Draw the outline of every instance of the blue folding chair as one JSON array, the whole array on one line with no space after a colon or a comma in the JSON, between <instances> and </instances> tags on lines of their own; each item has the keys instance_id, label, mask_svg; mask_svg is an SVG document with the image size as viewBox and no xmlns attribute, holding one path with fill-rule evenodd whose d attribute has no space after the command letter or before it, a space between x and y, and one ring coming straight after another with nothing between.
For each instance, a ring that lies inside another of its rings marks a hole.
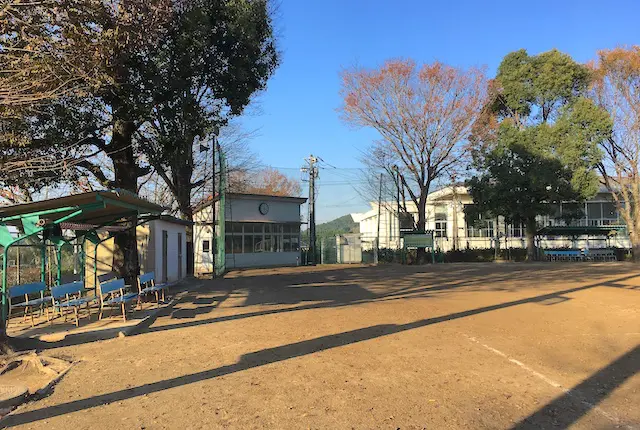
<instances>
[{"instance_id":1,"label":"blue folding chair","mask_svg":"<svg viewBox=\"0 0 640 430\"><path fill-rule=\"evenodd\" d=\"M90 305L99 298L93 297L82 296L84 291L85 293L84 282L80 281L73 282L53 287L51 291L54 310L58 309L61 314L64 309L73 309L75 320L75 325L79 326L79 309L85 304L87 309L89 320L91 317ZM67 314L64 311L65 322Z\"/></svg>"},{"instance_id":2,"label":"blue folding chair","mask_svg":"<svg viewBox=\"0 0 640 430\"><path fill-rule=\"evenodd\" d=\"M148 294L155 294L156 302L157 306L159 306L160 297L159 293L162 292L162 301L165 302L165 291L169 286L166 284L155 284L155 272L149 272L138 276L138 282L139 296L140 298Z\"/></svg>"},{"instance_id":3,"label":"blue folding chair","mask_svg":"<svg viewBox=\"0 0 640 430\"><path fill-rule=\"evenodd\" d=\"M120 306L121 308L123 320L126 322L126 304L139 298L139 292L131 292L127 293L126 290L131 287L125 284L124 279L116 279L100 284L99 286L100 308L99 319L102 319L104 308L106 306L113 307Z\"/></svg>"},{"instance_id":4,"label":"blue folding chair","mask_svg":"<svg viewBox=\"0 0 640 430\"><path fill-rule=\"evenodd\" d=\"M37 283L32 283L15 286L10 288L8 292L9 312L8 314L10 318L12 308L24 308L24 316L23 320L26 320L27 314L29 313L31 317L31 325L34 327L33 308L38 307L42 312L42 307L50 300L50 296L45 296L46 286L45 282L35 282ZM14 303L14 299L19 297L25 297L23 302ZM49 320L48 307L45 306L47 317ZM29 297L34 295L40 297L31 298Z\"/></svg>"}]
</instances>

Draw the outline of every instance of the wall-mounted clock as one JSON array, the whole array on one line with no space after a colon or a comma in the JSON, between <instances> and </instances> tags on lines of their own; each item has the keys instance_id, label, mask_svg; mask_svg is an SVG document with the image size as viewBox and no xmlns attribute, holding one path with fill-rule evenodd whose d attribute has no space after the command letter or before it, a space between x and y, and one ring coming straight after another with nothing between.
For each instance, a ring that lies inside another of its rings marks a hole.
<instances>
[{"instance_id":1,"label":"wall-mounted clock","mask_svg":"<svg viewBox=\"0 0 640 430\"><path fill-rule=\"evenodd\" d=\"M267 203L261 203L259 206L259 211L262 215L266 215L269 211L269 207Z\"/></svg>"}]
</instances>

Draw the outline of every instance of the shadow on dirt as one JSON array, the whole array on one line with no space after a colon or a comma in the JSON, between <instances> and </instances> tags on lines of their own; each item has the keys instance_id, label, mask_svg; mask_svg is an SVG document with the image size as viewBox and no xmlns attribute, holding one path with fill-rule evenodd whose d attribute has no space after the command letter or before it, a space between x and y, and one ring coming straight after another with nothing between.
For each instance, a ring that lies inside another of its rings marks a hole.
<instances>
[{"instance_id":1,"label":"shadow on dirt","mask_svg":"<svg viewBox=\"0 0 640 430\"><path fill-rule=\"evenodd\" d=\"M618 387L640 371L640 344L561 396L558 397L515 425L512 430L517 430L549 428L568 428L586 414Z\"/></svg>"},{"instance_id":2,"label":"shadow on dirt","mask_svg":"<svg viewBox=\"0 0 640 430\"><path fill-rule=\"evenodd\" d=\"M4 426L12 426L30 423L115 402L121 401L234 373L322 351L444 322L529 303L540 303L572 293L600 286L603 284L598 282L577 287L531 297L420 320L405 324L383 324L316 338L262 350L243 355L237 363L212 369L83 399L7 416L0 424ZM561 421L569 424L578 420L627 379L638 373L640 366L640 345L595 374L566 394L558 398L518 424L515 428L540 428L542 423ZM630 280L640 275L629 275L612 281L618 283ZM556 410L561 410L567 417L559 417ZM286 312L287 308L273 311ZM570 405L571 410L562 409Z\"/></svg>"}]
</instances>

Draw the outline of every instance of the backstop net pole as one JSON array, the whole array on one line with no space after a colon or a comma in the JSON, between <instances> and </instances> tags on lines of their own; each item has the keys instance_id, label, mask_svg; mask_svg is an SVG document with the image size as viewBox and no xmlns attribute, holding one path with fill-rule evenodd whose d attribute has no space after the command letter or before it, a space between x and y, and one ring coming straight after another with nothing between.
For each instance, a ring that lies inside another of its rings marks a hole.
<instances>
[{"instance_id":1,"label":"backstop net pole","mask_svg":"<svg viewBox=\"0 0 640 430\"><path fill-rule=\"evenodd\" d=\"M220 178L218 182L219 186L218 212L217 217L218 227L216 230L216 225L213 225L214 232L214 236L216 236L216 247L215 276L221 276L225 273L226 269L225 238L225 219L226 197L226 161L223 152L219 150L218 153L220 165ZM215 200L212 203L212 211L215 211Z\"/></svg>"}]
</instances>

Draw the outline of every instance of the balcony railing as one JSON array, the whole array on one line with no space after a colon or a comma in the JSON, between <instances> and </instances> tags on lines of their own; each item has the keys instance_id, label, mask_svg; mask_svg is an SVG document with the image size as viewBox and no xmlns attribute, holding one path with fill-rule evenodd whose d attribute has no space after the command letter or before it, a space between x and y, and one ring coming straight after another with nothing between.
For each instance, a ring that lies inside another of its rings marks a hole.
<instances>
[{"instance_id":1,"label":"balcony railing","mask_svg":"<svg viewBox=\"0 0 640 430\"><path fill-rule=\"evenodd\" d=\"M573 220L568 224L563 220L553 219L549 219L543 220L542 225L547 226L579 226L583 227L588 226L614 226L626 225L623 221L619 219L609 218L611 219L604 218L602 219L583 219Z\"/></svg>"}]
</instances>

